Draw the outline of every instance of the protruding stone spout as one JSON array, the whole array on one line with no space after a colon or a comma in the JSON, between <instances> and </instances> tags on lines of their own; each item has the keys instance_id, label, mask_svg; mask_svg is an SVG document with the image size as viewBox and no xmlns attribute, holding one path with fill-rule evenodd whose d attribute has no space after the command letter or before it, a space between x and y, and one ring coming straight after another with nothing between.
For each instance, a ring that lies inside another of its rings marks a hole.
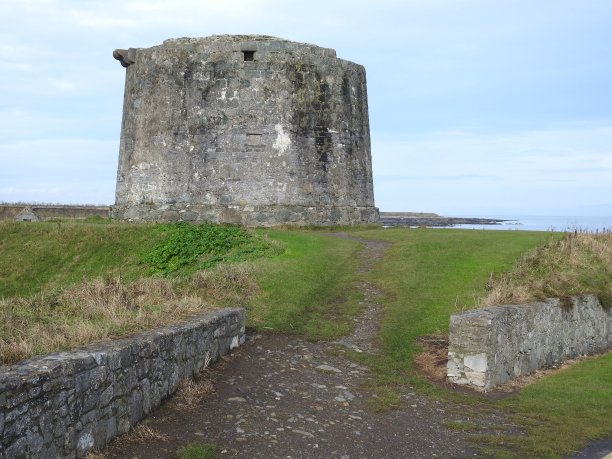
<instances>
[{"instance_id":1,"label":"protruding stone spout","mask_svg":"<svg viewBox=\"0 0 612 459\"><path fill-rule=\"evenodd\" d=\"M135 59L135 50L131 49L127 50L123 49L117 49L113 51L113 57L118 60L119 60L122 66L127 68L127 67L135 62L134 57Z\"/></svg>"}]
</instances>

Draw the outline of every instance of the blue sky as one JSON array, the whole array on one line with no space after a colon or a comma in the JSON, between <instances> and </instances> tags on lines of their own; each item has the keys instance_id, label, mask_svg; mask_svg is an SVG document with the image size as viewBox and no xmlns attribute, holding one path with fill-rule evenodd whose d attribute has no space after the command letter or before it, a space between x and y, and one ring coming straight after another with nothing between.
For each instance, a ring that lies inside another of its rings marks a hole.
<instances>
[{"instance_id":1,"label":"blue sky","mask_svg":"<svg viewBox=\"0 0 612 459\"><path fill-rule=\"evenodd\" d=\"M266 34L336 49L338 56L364 65L367 71L376 205L383 211L430 211L448 215L612 215L612 3L608 0L418 0L362 2L357 1L203 0L115 1L23 0L0 2L3 27L0 33L0 201L22 201L112 204L114 196L125 70L110 55L115 48L150 47L170 38L219 34Z\"/></svg>"}]
</instances>

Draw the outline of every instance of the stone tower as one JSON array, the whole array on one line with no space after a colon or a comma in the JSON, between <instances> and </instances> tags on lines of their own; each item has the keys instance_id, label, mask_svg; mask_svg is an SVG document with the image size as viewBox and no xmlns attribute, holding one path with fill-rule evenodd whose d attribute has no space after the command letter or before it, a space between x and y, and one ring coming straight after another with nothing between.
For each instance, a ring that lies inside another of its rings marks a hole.
<instances>
[{"instance_id":1,"label":"stone tower","mask_svg":"<svg viewBox=\"0 0 612 459\"><path fill-rule=\"evenodd\" d=\"M335 50L264 36L213 36L205 38L172 39L151 48L118 49L112 54L127 68L114 216L119 219L208 221L238 223L251 226L355 224L378 221L378 210L374 206L365 69L361 65L336 58Z\"/></svg>"}]
</instances>

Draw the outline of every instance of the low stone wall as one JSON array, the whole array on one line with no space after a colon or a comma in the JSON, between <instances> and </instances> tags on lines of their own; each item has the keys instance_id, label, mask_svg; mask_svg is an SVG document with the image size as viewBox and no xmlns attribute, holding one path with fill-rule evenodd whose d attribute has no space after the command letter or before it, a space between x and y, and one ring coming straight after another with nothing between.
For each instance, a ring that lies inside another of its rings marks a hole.
<instances>
[{"instance_id":1,"label":"low stone wall","mask_svg":"<svg viewBox=\"0 0 612 459\"><path fill-rule=\"evenodd\" d=\"M227 309L178 325L144 333L135 337L95 344L73 352L62 352L34 358L11 366L0 367L0 458L31 457L58 458L83 457L88 450L101 448L112 438L125 432L176 390L181 379L195 375L208 359L214 361L244 341L244 309Z\"/></svg>"},{"instance_id":2,"label":"low stone wall","mask_svg":"<svg viewBox=\"0 0 612 459\"><path fill-rule=\"evenodd\" d=\"M0 220L10 220L43 221L57 218L76 219L83 219L93 217L110 218L110 206L67 205L47 205L25 204L5 204L0 206Z\"/></svg>"},{"instance_id":3,"label":"low stone wall","mask_svg":"<svg viewBox=\"0 0 612 459\"><path fill-rule=\"evenodd\" d=\"M586 295L571 298L567 305L556 299L530 304L482 308L451 316L450 322L447 373L449 380L456 383L470 385L487 390L508 380L580 355L595 353L612 347L612 310L603 308L597 297L593 295Z\"/></svg>"}]
</instances>

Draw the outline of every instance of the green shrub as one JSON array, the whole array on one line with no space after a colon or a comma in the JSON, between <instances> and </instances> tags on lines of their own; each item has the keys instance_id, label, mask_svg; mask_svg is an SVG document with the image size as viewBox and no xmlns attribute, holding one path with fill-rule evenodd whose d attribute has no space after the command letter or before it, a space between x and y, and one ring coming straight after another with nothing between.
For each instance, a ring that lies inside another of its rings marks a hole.
<instances>
[{"instance_id":1,"label":"green shrub","mask_svg":"<svg viewBox=\"0 0 612 459\"><path fill-rule=\"evenodd\" d=\"M210 268L221 262L240 261L264 255L273 248L267 240L239 226L219 225L208 223L196 225L183 222L178 222L172 224L162 225L161 230L166 233L164 238L149 252L143 257L143 261L149 265L151 272L166 275L185 269L191 272L200 269Z\"/></svg>"}]
</instances>

